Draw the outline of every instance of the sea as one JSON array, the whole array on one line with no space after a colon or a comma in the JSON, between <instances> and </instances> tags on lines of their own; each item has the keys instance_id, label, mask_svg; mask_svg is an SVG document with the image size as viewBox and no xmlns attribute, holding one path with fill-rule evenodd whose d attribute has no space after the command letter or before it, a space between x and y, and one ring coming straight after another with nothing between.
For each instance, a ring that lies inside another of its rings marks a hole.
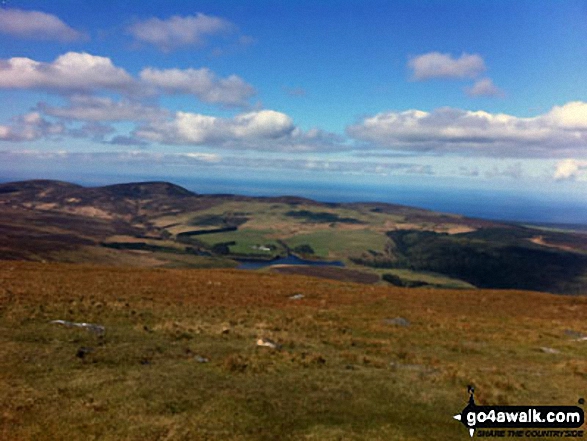
<instances>
[{"instance_id":1,"label":"sea","mask_svg":"<svg viewBox=\"0 0 587 441\"><path fill-rule=\"evenodd\" d=\"M356 183L300 182L290 181L265 183L254 180L235 180L229 181L201 180L193 181L189 180L176 182L194 192L216 194L220 193L253 196L299 196L322 202L338 203L351 202L380 202L403 205L477 218L500 221L550 225L554 226L565 225L587 230L587 204L576 200L551 195L537 194L500 189L465 189L459 188L404 185L379 185Z\"/></svg>"}]
</instances>

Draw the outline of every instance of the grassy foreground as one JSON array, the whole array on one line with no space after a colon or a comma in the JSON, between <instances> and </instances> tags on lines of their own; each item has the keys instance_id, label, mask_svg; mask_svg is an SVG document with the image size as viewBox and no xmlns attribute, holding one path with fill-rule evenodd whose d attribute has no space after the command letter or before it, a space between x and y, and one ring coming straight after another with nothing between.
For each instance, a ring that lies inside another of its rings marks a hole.
<instances>
[{"instance_id":1,"label":"grassy foreground","mask_svg":"<svg viewBox=\"0 0 587 441\"><path fill-rule=\"evenodd\" d=\"M587 331L587 298L510 291L405 289L362 285L302 277L228 270L183 270L123 269L80 265L0 262L0 440L246 440L306 439L311 440L438 440L469 439L464 427L451 418L465 406L468 383L477 386L477 404L550 404L573 405L587 394L587 341L574 341ZM49 322L57 319L101 324L107 329L103 338L79 328L66 328ZM281 343L281 350L255 346L259 336ZM408 327L388 319L406 318ZM289 299L294 294L303 294L302 299Z\"/></svg>"}]
</instances>

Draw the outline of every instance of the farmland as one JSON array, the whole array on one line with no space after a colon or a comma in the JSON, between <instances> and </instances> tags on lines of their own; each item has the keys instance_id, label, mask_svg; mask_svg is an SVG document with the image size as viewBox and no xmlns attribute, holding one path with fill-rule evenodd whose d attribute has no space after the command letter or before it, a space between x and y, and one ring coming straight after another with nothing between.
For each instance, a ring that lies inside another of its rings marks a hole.
<instances>
[{"instance_id":1,"label":"farmland","mask_svg":"<svg viewBox=\"0 0 587 441\"><path fill-rule=\"evenodd\" d=\"M279 257L294 256L313 261L338 261L346 266L340 270L319 270L302 267L278 271L312 274L344 280L362 280L405 287L423 286L443 288L513 288L567 294L584 294L587 288L587 236L584 230L563 230L553 227L507 224L402 206L377 203L357 203L343 204L323 203L292 196L258 198L233 195L199 195L172 184L161 182L133 183L91 188L55 181L27 181L0 185L0 258L17 260L82 263L158 268L218 268L237 267L239 260L256 259L269 263Z\"/></svg>"}]
</instances>

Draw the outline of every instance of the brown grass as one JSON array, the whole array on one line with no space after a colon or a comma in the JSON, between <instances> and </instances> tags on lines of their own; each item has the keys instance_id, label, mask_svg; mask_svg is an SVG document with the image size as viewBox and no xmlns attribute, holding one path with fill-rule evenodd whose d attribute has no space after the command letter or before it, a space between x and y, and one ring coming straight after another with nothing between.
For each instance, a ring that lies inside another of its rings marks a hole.
<instances>
[{"instance_id":1,"label":"brown grass","mask_svg":"<svg viewBox=\"0 0 587 441\"><path fill-rule=\"evenodd\" d=\"M0 440L102 439L106 440L293 439L442 440L468 438L464 428L451 418L465 406L467 384L475 384L479 404L574 404L584 395L587 372L586 342L576 342L565 330L587 333L587 299L516 291L403 289L338 282L315 278L229 270L178 270L111 268L81 265L0 262ZM101 338L79 329L69 329L48 323L55 319L104 324L107 336ZM279 351L254 345L258 337L269 338L283 345ZM411 326L388 325L385 318L406 317ZM82 359L75 355L80 347L93 348ZM559 354L544 353L542 347L557 349ZM288 298L298 292L305 296L297 301ZM208 358L209 363L198 363L196 356Z\"/></svg>"}]
</instances>

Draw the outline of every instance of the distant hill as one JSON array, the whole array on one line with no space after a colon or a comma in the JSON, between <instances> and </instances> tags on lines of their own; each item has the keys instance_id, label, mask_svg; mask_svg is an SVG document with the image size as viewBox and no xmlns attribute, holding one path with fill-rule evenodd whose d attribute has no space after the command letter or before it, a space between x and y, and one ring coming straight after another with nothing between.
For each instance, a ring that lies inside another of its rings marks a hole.
<instances>
[{"instance_id":1,"label":"distant hill","mask_svg":"<svg viewBox=\"0 0 587 441\"><path fill-rule=\"evenodd\" d=\"M272 259L291 255L314 261L340 261L346 267L337 271L299 266L294 272L341 279L401 286L511 288L573 294L587 294L587 233L563 231L552 228L495 222L399 205L380 203L322 203L294 196L256 198L236 195L201 195L167 182L142 182L93 187L85 187L61 181L35 180L0 184L0 259L86 263L98 263L123 266L200 268L205 267L235 267L239 260L250 259L271 263Z\"/></svg>"}]
</instances>

